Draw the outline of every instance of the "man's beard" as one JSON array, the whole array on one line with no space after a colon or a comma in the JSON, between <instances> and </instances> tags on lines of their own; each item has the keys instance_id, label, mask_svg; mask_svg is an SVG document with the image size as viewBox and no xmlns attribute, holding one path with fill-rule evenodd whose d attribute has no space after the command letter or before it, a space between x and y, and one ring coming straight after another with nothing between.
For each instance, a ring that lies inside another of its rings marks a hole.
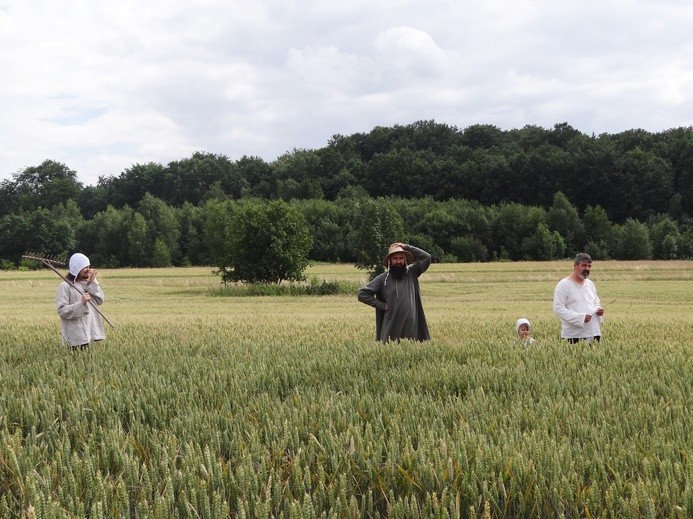
<instances>
[{"instance_id":1,"label":"man's beard","mask_svg":"<svg viewBox=\"0 0 693 519\"><path fill-rule=\"evenodd\" d=\"M390 273L395 279L399 280L403 279L407 271L407 266L403 265L400 265L396 266L391 266L390 269Z\"/></svg>"}]
</instances>

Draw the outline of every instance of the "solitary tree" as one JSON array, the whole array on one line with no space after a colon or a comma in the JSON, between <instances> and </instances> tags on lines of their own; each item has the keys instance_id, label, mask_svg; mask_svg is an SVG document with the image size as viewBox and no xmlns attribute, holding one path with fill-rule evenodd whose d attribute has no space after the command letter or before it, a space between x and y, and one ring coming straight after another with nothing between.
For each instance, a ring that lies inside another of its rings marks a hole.
<instances>
[{"instance_id":1,"label":"solitary tree","mask_svg":"<svg viewBox=\"0 0 693 519\"><path fill-rule=\"evenodd\" d=\"M298 208L280 200L267 203L254 202L242 205L236 210L230 220L228 258L229 269L220 270L223 281L237 281L271 283L279 283L286 279L291 281L304 279L303 273L308 264L308 255L312 246L312 238L302 212Z\"/></svg>"}]
</instances>

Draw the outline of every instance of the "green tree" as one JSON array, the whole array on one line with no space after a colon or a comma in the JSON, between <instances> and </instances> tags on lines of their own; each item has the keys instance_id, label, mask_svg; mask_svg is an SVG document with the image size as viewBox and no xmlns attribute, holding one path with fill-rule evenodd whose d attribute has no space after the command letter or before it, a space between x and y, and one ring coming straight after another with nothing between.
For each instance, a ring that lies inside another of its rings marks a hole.
<instances>
[{"instance_id":1,"label":"green tree","mask_svg":"<svg viewBox=\"0 0 693 519\"><path fill-rule=\"evenodd\" d=\"M203 207L193 205L186 202L182 207L175 212L180 232L179 246L182 265L209 265L209 250L204 239L204 227L205 223Z\"/></svg>"},{"instance_id":2,"label":"green tree","mask_svg":"<svg viewBox=\"0 0 693 519\"><path fill-rule=\"evenodd\" d=\"M340 204L319 199L296 201L293 204L300 208L303 213L313 238L313 246L309 257L314 260L335 262L340 261L348 261L351 256L347 244L347 238L349 229L347 208Z\"/></svg>"},{"instance_id":3,"label":"green tree","mask_svg":"<svg viewBox=\"0 0 693 519\"><path fill-rule=\"evenodd\" d=\"M56 218L52 212L46 209L40 208L27 214L27 230L26 248L48 256L60 257L64 258L75 248L76 242L77 229L72 227L68 220L60 219Z\"/></svg>"},{"instance_id":4,"label":"green tree","mask_svg":"<svg viewBox=\"0 0 693 519\"><path fill-rule=\"evenodd\" d=\"M0 217L0 259L9 261L18 264L21 259L22 254L28 251L27 242L29 236L28 231L28 223L25 217L11 213L4 216Z\"/></svg>"},{"instance_id":5,"label":"green tree","mask_svg":"<svg viewBox=\"0 0 693 519\"><path fill-rule=\"evenodd\" d=\"M454 197L475 200L484 204L490 204L504 202L513 200L513 194L517 189L517 179L506 157L495 149L474 149L469 156L457 169L457 177L453 185L449 188L448 193ZM438 198L446 198L443 193L439 193Z\"/></svg>"},{"instance_id":6,"label":"green tree","mask_svg":"<svg viewBox=\"0 0 693 519\"><path fill-rule=\"evenodd\" d=\"M681 235L678 241L677 246L677 253L679 258L684 259L689 259L693 258L693 225L689 224L689 225L681 229Z\"/></svg>"},{"instance_id":7,"label":"green tree","mask_svg":"<svg viewBox=\"0 0 693 519\"><path fill-rule=\"evenodd\" d=\"M65 222L69 225L73 232L77 232L84 223L84 219L80 210L75 200L70 199L63 203L53 206L51 212L54 218Z\"/></svg>"},{"instance_id":8,"label":"green tree","mask_svg":"<svg viewBox=\"0 0 693 519\"><path fill-rule=\"evenodd\" d=\"M109 205L106 210L98 213L90 220L86 221L77 237L77 249L88 255L92 264L105 268L115 268L128 265L129 259L128 231L133 221L133 210L128 206L118 209Z\"/></svg>"},{"instance_id":9,"label":"green tree","mask_svg":"<svg viewBox=\"0 0 693 519\"><path fill-rule=\"evenodd\" d=\"M40 208L50 209L59 204L64 204L69 200L77 198L82 189L82 184L77 180L76 173L65 165L51 160L46 160L38 166L26 168L22 171L14 175L13 180L9 181L3 181L2 188L3 214L10 212L28 212Z\"/></svg>"},{"instance_id":10,"label":"green tree","mask_svg":"<svg viewBox=\"0 0 693 519\"><path fill-rule=\"evenodd\" d=\"M240 175L247 183L248 195L266 199L273 199L277 197L276 183L274 173L272 167L262 159L258 157L252 157L244 156L236 162L236 166Z\"/></svg>"},{"instance_id":11,"label":"green tree","mask_svg":"<svg viewBox=\"0 0 693 519\"><path fill-rule=\"evenodd\" d=\"M505 142L505 133L497 127L492 125L477 124L470 126L463 130L462 135L460 140L462 144L471 148L484 148L488 149L492 148L499 147Z\"/></svg>"},{"instance_id":12,"label":"green tree","mask_svg":"<svg viewBox=\"0 0 693 519\"><path fill-rule=\"evenodd\" d=\"M156 238L153 245L151 265L154 267L167 267L171 265L171 256L170 251L166 243L162 239Z\"/></svg>"},{"instance_id":13,"label":"green tree","mask_svg":"<svg viewBox=\"0 0 693 519\"><path fill-rule=\"evenodd\" d=\"M679 166L678 178L677 179L678 191L680 195L680 200L679 204L683 213L693 217L693 145L691 145L690 152L690 157L687 158L684 163Z\"/></svg>"},{"instance_id":14,"label":"green tree","mask_svg":"<svg viewBox=\"0 0 693 519\"><path fill-rule=\"evenodd\" d=\"M322 175L321 158L320 154L316 151L300 149L283 155L272 164L275 177L277 181L277 195L286 201L293 199L318 199L323 198L323 190L321 184Z\"/></svg>"},{"instance_id":15,"label":"green tree","mask_svg":"<svg viewBox=\"0 0 693 519\"><path fill-rule=\"evenodd\" d=\"M302 213L298 208L283 201L278 200L268 203L252 203L244 204L235 211L231 219L229 258L228 263L232 265L232 269L221 276L224 281L242 281L254 283L280 283L285 280L293 281L304 279L303 273L308 265L308 254L312 246L312 238Z\"/></svg>"},{"instance_id":16,"label":"green tree","mask_svg":"<svg viewBox=\"0 0 693 519\"><path fill-rule=\"evenodd\" d=\"M109 204L109 196L108 189L104 183L108 181L101 176L96 186L85 186L76 199L76 201L81 213L85 219L90 219L97 213L105 210Z\"/></svg>"},{"instance_id":17,"label":"green tree","mask_svg":"<svg viewBox=\"0 0 693 519\"><path fill-rule=\"evenodd\" d=\"M563 238L568 251L573 252L583 248L582 238L583 234L582 222L580 220L578 210L563 193L557 192L554 196L552 205L547 212L547 226L550 231L557 231Z\"/></svg>"},{"instance_id":18,"label":"green tree","mask_svg":"<svg viewBox=\"0 0 693 519\"><path fill-rule=\"evenodd\" d=\"M586 244L583 249L594 259L602 260L607 259L611 256L614 248L614 238L613 225L610 221L606 212L599 204L595 206L587 206L583 215L582 222Z\"/></svg>"},{"instance_id":19,"label":"green tree","mask_svg":"<svg viewBox=\"0 0 693 519\"><path fill-rule=\"evenodd\" d=\"M679 238L671 234L667 234L661 244L661 257L664 259L678 259Z\"/></svg>"},{"instance_id":20,"label":"green tree","mask_svg":"<svg viewBox=\"0 0 693 519\"><path fill-rule=\"evenodd\" d=\"M231 262L232 252L232 246L230 236L232 228L232 218L240 203L228 200L210 200L203 206L202 217L204 222L203 233L203 241L209 252L209 258L212 265L216 265L218 269L217 274L219 274L224 282L231 279L231 273L233 266Z\"/></svg>"},{"instance_id":21,"label":"green tree","mask_svg":"<svg viewBox=\"0 0 693 519\"><path fill-rule=\"evenodd\" d=\"M594 206L587 206L584 212L582 220L582 226L584 230L585 236L588 241L599 242L609 242L613 239L612 224L605 210L600 205Z\"/></svg>"},{"instance_id":22,"label":"green tree","mask_svg":"<svg viewBox=\"0 0 693 519\"><path fill-rule=\"evenodd\" d=\"M604 185L604 189L613 189L611 204L618 216L644 219L653 214L667 212L674 193L673 188L673 180L674 174L671 165L651 151L644 151L638 147L624 153L616 162L612 183Z\"/></svg>"},{"instance_id":23,"label":"green tree","mask_svg":"<svg viewBox=\"0 0 693 519\"><path fill-rule=\"evenodd\" d=\"M644 224L634 219L630 218L619 228L615 258L622 260L635 260L650 259L652 254L652 248L647 228Z\"/></svg>"},{"instance_id":24,"label":"green tree","mask_svg":"<svg viewBox=\"0 0 693 519\"><path fill-rule=\"evenodd\" d=\"M450 250L460 262L484 262L488 260L489 256L487 247L475 236L460 236L452 239Z\"/></svg>"},{"instance_id":25,"label":"green tree","mask_svg":"<svg viewBox=\"0 0 693 519\"><path fill-rule=\"evenodd\" d=\"M614 202L621 203L622 185L623 179L615 165L617 154L607 134L603 134L599 138L583 136L571 140L566 151L566 168L562 170L547 171L554 186L553 193L559 190L566 194L570 200L574 201L580 211L585 211L587 204L603 207L613 221L621 209L615 209Z\"/></svg>"},{"instance_id":26,"label":"green tree","mask_svg":"<svg viewBox=\"0 0 693 519\"><path fill-rule=\"evenodd\" d=\"M550 231L545 223L539 223L536 230L533 234L522 241L522 252L526 260L535 260L546 261L563 257L566 248L564 240L558 231Z\"/></svg>"},{"instance_id":27,"label":"green tree","mask_svg":"<svg viewBox=\"0 0 693 519\"><path fill-rule=\"evenodd\" d=\"M465 225L466 222L460 220L456 215L451 213L446 206L440 204L435 209L425 214L417 227L418 232L428 235L432 240L446 252L451 252L451 246L452 240L468 231Z\"/></svg>"},{"instance_id":28,"label":"green tree","mask_svg":"<svg viewBox=\"0 0 693 519\"><path fill-rule=\"evenodd\" d=\"M384 153L376 154L368 164L366 170L366 187L372 196L400 196L406 198L414 198L424 196L437 189L436 183L431 180L440 176L437 168L439 164L430 150L413 150L406 148L396 148Z\"/></svg>"},{"instance_id":29,"label":"green tree","mask_svg":"<svg viewBox=\"0 0 693 519\"><path fill-rule=\"evenodd\" d=\"M42 208L19 214L9 214L0 219L0 259L5 259L17 263L23 253L28 251L57 258L64 258L73 252L77 242L77 236L84 224L84 220L74 200L70 199L66 203L56 205L50 210Z\"/></svg>"},{"instance_id":30,"label":"green tree","mask_svg":"<svg viewBox=\"0 0 693 519\"><path fill-rule=\"evenodd\" d=\"M207 193L211 186L218 182L223 192L231 198L239 198L247 187L247 182L242 177L238 169L226 156L208 153L196 152L189 158L169 163L163 174L165 190L161 197L165 202L179 208L186 201L192 204L196 205L205 200Z\"/></svg>"},{"instance_id":31,"label":"green tree","mask_svg":"<svg viewBox=\"0 0 693 519\"><path fill-rule=\"evenodd\" d=\"M152 162L142 164L136 164L125 170L119 177L100 178L98 187L107 192L107 202L115 208L120 208L127 205L133 208L137 206L146 194L161 198L164 193L165 186L164 173L164 167L160 164Z\"/></svg>"},{"instance_id":32,"label":"green tree","mask_svg":"<svg viewBox=\"0 0 693 519\"><path fill-rule=\"evenodd\" d=\"M605 260L611 258L611 251L615 250L615 246L606 242L601 240L597 241L589 240L584 248L584 252L588 253L593 259L600 260Z\"/></svg>"},{"instance_id":33,"label":"green tree","mask_svg":"<svg viewBox=\"0 0 693 519\"><path fill-rule=\"evenodd\" d=\"M317 199L323 199L323 194L322 189L318 180L308 178L298 181L292 178L276 180L277 192L278 197L286 201L296 200Z\"/></svg>"},{"instance_id":34,"label":"green tree","mask_svg":"<svg viewBox=\"0 0 693 519\"><path fill-rule=\"evenodd\" d=\"M565 149L572 139L580 137L581 133L577 130L573 128L566 122L558 124L555 124L553 129L548 136L549 143Z\"/></svg>"},{"instance_id":35,"label":"green tree","mask_svg":"<svg viewBox=\"0 0 693 519\"><path fill-rule=\"evenodd\" d=\"M368 270L372 278L384 271L382 260L386 253L390 244L401 240L404 232L404 222L400 215L388 201L382 198L374 199L367 198L357 201L353 209L351 221L352 230L349 237L349 242L356 260L355 266L360 269Z\"/></svg>"},{"instance_id":36,"label":"green tree","mask_svg":"<svg viewBox=\"0 0 693 519\"><path fill-rule=\"evenodd\" d=\"M148 236L147 224L144 218L140 213L128 210L130 223L125 223L127 241L122 245L127 248L127 255L126 264L135 267L141 267L152 266L152 262L149 253L151 247L148 246Z\"/></svg>"},{"instance_id":37,"label":"green tree","mask_svg":"<svg viewBox=\"0 0 693 519\"><path fill-rule=\"evenodd\" d=\"M677 243L680 238L680 234L678 226L676 222L666 215L659 214L649 217L646 223L652 247L652 257L655 259L676 259L677 255Z\"/></svg>"},{"instance_id":38,"label":"green tree","mask_svg":"<svg viewBox=\"0 0 693 519\"><path fill-rule=\"evenodd\" d=\"M522 244L525 239L535 234L537 228L540 223L546 223L546 211L538 207L528 207L513 203L508 203L492 208L491 224L494 240L495 259L509 259L515 261L523 258Z\"/></svg>"},{"instance_id":39,"label":"green tree","mask_svg":"<svg viewBox=\"0 0 693 519\"><path fill-rule=\"evenodd\" d=\"M162 241L168 250L172 263L176 265L180 265L180 250L179 246L180 230L178 221L173 208L161 200L148 193L141 200L137 210L144 218L147 224L148 236L147 250L149 255L153 258L155 243L157 239Z\"/></svg>"}]
</instances>

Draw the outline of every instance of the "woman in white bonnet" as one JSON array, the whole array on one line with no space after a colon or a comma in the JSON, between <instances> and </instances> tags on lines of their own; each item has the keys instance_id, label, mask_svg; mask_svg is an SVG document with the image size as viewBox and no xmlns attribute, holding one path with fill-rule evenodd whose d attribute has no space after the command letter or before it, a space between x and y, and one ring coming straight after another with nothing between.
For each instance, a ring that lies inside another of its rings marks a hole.
<instances>
[{"instance_id":1,"label":"woman in white bonnet","mask_svg":"<svg viewBox=\"0 0 693 519\"><path fill-rule=\"evenodd\" d=\"M92 308L89 304L101 305L105 297L102 289L96 279L98 272L91 268L89 258L81 253L75 253L69 259L69 273L64 281L58 286L56 300L57 311L61 322L61 335L63 343L69 346L71 350L87 349L92 342L105 339L105 333L99 313Z\"/></svg>"}]
</instances>

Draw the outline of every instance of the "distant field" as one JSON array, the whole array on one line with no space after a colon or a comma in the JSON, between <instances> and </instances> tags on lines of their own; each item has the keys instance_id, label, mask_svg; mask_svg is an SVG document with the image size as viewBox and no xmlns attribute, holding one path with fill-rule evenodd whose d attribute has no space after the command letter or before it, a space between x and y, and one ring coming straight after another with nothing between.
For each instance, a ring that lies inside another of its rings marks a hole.
<instances>
[{"instance_id":1,"label":"distant field","mask_svg":"<svg viewBox=\"0 0 693 519\"><path fill-rule=\"evenodd\" d=\"M559 340L560 324L551 311L553 287L572 270L571 261L476 264L434 264L420 281L432 342L380 345L374 341L374 312L351 295L298 297L212 297L220 281L211 268L103 270L99 276L108 301L100 308L116 326L107 329L108 339L85 354L71 354L60 346L54 300L59 278L50 271L0 273L0 517L453 517L457 516L516 517L693 517L693 262L595 262L591 273L606 312L602 344L570 346ZM366 283L366 273L348 265L318 264L308 270L307 277ZM520 316L532 320L537 346L520 349L514 341L514 322Z\"/></svg>"},{"instance_id":2,"label":"distant field","mask_svg":"<svg viewBox=\"0 0 693 519\"><path fill-rule=\"evenodd\" d=\"M218 317L236 319L248 316L261 320L265 316L278 316L286 313L322 319L335 317L355 319L354 330L372 325L370 309L356 302L355 297L339 296L324 298L209 298L209 292L221 285L212 268L191 268L102 270L99 276L109 301L101 310L118 323L173 320ZM550 336L558 334L559 323L551 311L552 292L557 281L571 272L571 261L559 262L481 263L465 264L435 264L421 277L422 293L428 318L435 324L472 318L478 325L488 321L508 324L510 331L517 316L523 315L543 325L535 331ZM595 262L592 274L609 320L679 320L690 321L693 302L693 261L667 262L663 261L619 262ZM59 279L52 271L44 270L36 272L0 272L0 288L12 296L0 302L3 315L29 323L55 322L54 297ZM305 276L324 280L349 280L361 285L367 281L367 274L349 265L318 264L309 268ZM19 297L23 303L16 306L13 297Z\"/></svg>"}]
</instances>

